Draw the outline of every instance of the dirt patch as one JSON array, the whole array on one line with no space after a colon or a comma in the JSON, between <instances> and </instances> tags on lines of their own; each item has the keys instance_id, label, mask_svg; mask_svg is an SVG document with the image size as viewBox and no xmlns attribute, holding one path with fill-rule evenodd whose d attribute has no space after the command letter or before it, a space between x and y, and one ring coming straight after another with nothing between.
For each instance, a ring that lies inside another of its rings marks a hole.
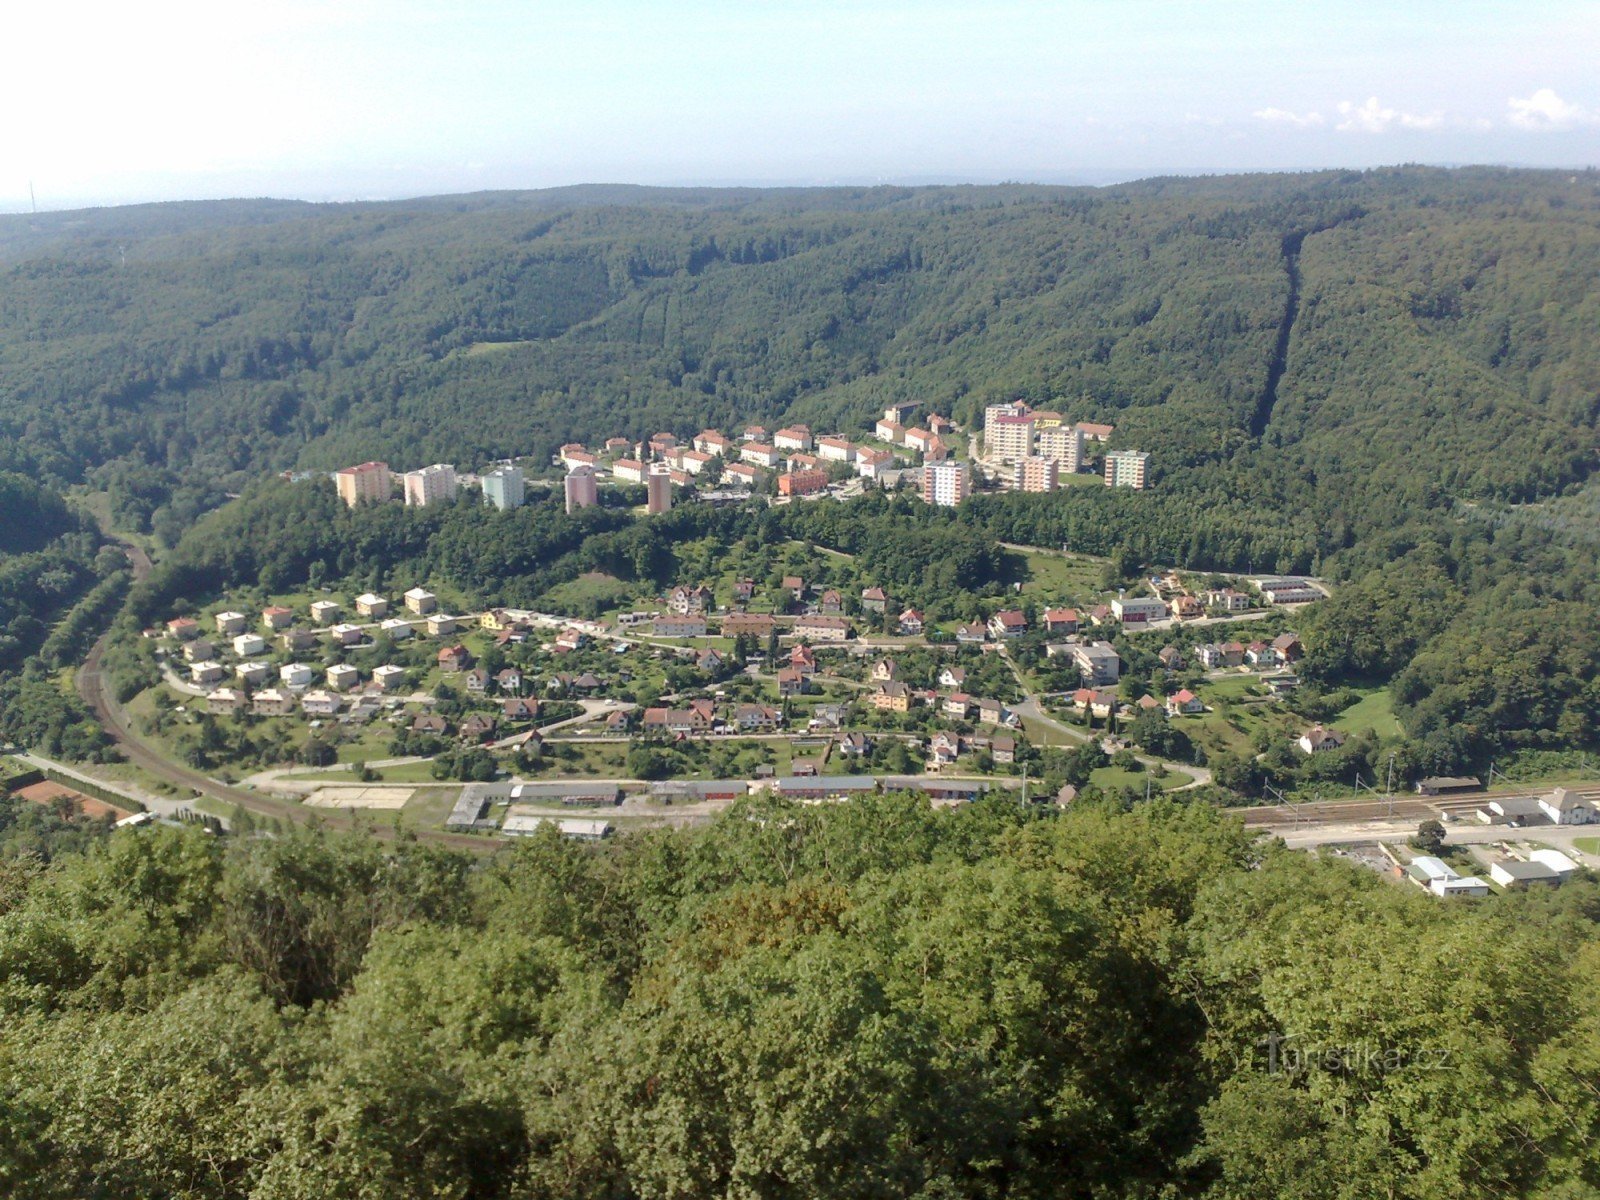
<instances>
[{"instance_id":1,"label":"dirt patch","mask_svg":"<svg viewBox=\"0 0 1600 1200\"><path fill-rule=\"evenodd\" d=\"M400 810L411 798L415 789L394 787L324 787L317 790L304 801L307 806L325 808L390 810Z\"/></svg>"},{"instance_id":2,"label":"dirt patch","mask_svg":"<svg viewBox=\"0 0 1600 1200\"><path fill-rule=\"evenodd\" d=\"M132 815L133 809L121 808L68 787L51 781L44 781L16 790L15 794L31 802L49 806L62 796L71 802L73 814L95 819L110 815L117 819Z\"/></svg>"}]
</instances>

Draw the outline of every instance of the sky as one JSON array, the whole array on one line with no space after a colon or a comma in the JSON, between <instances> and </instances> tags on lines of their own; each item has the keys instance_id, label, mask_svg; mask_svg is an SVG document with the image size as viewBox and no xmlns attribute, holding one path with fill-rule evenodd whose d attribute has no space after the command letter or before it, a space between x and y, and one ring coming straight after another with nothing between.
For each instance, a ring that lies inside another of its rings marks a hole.
<instances>
[{"instance_id":1,"label":"sky","mask_svg":"<svg viewBox=\"0 0 1600 1200\"><path fill-rule=\"evenodd\" d=\"M0 74L11 99L0 127L0 211L223 196L361 199L596 182L663 184L807 184L960 181L1104 182L1153 174L1369 166L1406 162L1574 167L1600 164L1600 0L1388 0L1384 3L1282 0L855 0L567 0L325 0L98 2L59 0L9 12L0 44Z\"/></svg>"}]
</instances>

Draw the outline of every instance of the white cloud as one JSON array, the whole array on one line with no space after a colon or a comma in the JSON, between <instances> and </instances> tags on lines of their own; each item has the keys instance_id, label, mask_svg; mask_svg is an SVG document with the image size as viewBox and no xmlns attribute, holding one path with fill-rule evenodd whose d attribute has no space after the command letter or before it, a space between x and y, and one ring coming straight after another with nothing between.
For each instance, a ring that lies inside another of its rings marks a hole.
<instances>
[{"instance_id":1,"label":"white cloud","mask_svg":"<svg viewBox=\"0 0 1600 1200\"><path fill-rule=\"evenodd\" d=\"M1562 130L1585 124L1595 123L1600 117L1577 105L1564 100L1551 88L1540 88L1527 98L1508 98L1509 121L1512 126L1528 130Z\"/></svg>"},{"instance_id":2,"label":"white cloud","mask_svg":"<svg viewBox=\"0 0 1600 1200\"><path fill-rule=\"evenodd\" d=\"M1383 106L1374 95L1358 106L1349 101L1342 101L1337 107L1342 119L1335 127L1340 132L1384 133L1397 126L1409 130L1425 130L1440 127L1444 119L1441 113L1415 114Z\"/></svg>"},{"instance_id":3,"label":"white cloud","mask_svg":"<svg viewBox=\"0 0 1600 1200\"><path fill-rule=\"evenodd\" d=\"M1287 125L1299 128L1308 128L1319 127L1324 124L1324 117L1318 112L1313 111L1302 114L1298 114L1292 111L1273 107L1257 110L1252 114L1255 118L1269 123Z\"/></svg>"}]
</instances>

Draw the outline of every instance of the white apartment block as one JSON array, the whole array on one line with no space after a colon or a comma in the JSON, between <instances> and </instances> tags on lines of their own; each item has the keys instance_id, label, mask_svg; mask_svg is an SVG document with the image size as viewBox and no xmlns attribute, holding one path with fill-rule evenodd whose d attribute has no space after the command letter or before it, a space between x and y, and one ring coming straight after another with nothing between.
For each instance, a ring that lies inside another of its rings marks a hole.
<instances>
[{"instance_id":1,"label":"white apartment block","mask_svg":"<svg viewBox=\"0 0 1600 1200\"><path fill-rule=\"evenodd\" d=\"M418 470L406 472L403 477L404 497L406 505L420 507L454 500L457 490L457 477L453 465L437 463Z\"/></svg>"},{"instance_id":2,"label":"white apartment block","mask_svg":"<svg viewBox=\"0 0 1600 1200\"><path fill-rule=\"evenodd\" d=\"M942 462L926 464L923 468L922 499L930 505L957 506L971 494L970 472L967 464L961 461L951 460Z\"/></svg>"},{"instance_id":3,"label":"white apartment block","mask_svg":"<svg viewBox=\"0 0 1600 1200\"><path fill-rule=\"evenodd\" d=\"M1058 463L1062 474L1076 474L1081 470L1083 459L1084 437L1082 431L1075 428L1059 426L1038 431L1036 437L1036 452L1039 456L1051 459Z\"/></svg>"},{"instance_id":4,"label":"white apartment block","mask_svg":"<svg viewBox=\"0 0 1600 1200\"><path fill-rule=\"evenodd\" d=\"M808 450L812 443L811 433L808 427L801 425L782 428L774 435L773 444L776 448L786 450Z\"/></svg>"},{"instance_id":5,"label":"white apartment block","mask_svg":"<svg viewBox=\"0 0 1600 1200\"><path fill-rule=\"evenodd\" d=\"M822 459L832 461L853 462L856 455L856 446L846 439L835 436L822 436L817 441L817 454Z\"/></svg>"},{"instance_id":6,"label":"white apartment block","mask_svg":"<svg viewBox=\"0 0 1600 1200\"><path fill-rule=\"evenodd\" d=\"M1139 490L1146 488L1148 453L1131 450L1108 451L1105 457L1105 484L1109 487L1127 487Z\"/></svg>"},{"instance_id":7,"label":"white apartment block","mask_svg":"<svg viewBox=\"0 0 1600 1200\"><path fill-rule=\"evenodd\" d=\"M1017 462L1033 454L1035 423L1028 406L1020 403L988 406L985 410L984 441L987 456L991 459L1007 462Z\"/></svg>"},{"instance_id":8,"label":"white apartment block","mask_svg":"<svg viewBox=\"0 0 1600 1200\"><path fill-rule=\"evenodd\" d=\"M769 468L776 468L782 460L783 456L774 446L760 443L748 443L741 448L740 455L742 460L753 465Z\"/></svg>"}]
</instances>

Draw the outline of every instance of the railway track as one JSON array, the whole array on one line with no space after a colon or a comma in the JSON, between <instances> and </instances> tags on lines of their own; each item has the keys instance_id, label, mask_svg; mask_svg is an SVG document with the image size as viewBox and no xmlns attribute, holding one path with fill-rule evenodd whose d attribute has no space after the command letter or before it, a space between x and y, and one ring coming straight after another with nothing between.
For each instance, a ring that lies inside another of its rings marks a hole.
<instances>
[{"instance_id":1,"label":"railway track","mask_svg":"<svg viewBox=\"0 0 1600 1200\"><path fill-rule=\"evenodd\" d=\"M1450 818L1461 820L1470 819L1477 810L1496 799L1530 798L1541 794L1541 789L1509 788L1463 796L1441 797L1402 796L1323 801L1292 805L1260 806L1228 810L1243 819L1248 828L1282 828L1388 820L1405 821ZM1590 800L1600 799L1600 786L1572 788L1577 795Z\"/></svg>"},{"instance_id":2,"label":"railway track","mask_svg":"<svg viewBox=\"0 0 1600 1200\"><path fill-rule=\"evenodd\" d=\"M393 829L375 820L364 820L339 810L309 810L296 803L267 796L221 782L171 760L140 738L106 680L102 665L105 649L110 635L108 630L95 642L75 676L78 693L127 760L153 776L199 796L207 796L238 807L252 814L346 830L364 828L381 837L394 837ZM423 829L413 829L418 840L479 854L493 853L501 844L470 835ZM152 565L142 549L124 541L121 546L128 558L136 582L148 576Z\"/></svg>"}]
</instances>

